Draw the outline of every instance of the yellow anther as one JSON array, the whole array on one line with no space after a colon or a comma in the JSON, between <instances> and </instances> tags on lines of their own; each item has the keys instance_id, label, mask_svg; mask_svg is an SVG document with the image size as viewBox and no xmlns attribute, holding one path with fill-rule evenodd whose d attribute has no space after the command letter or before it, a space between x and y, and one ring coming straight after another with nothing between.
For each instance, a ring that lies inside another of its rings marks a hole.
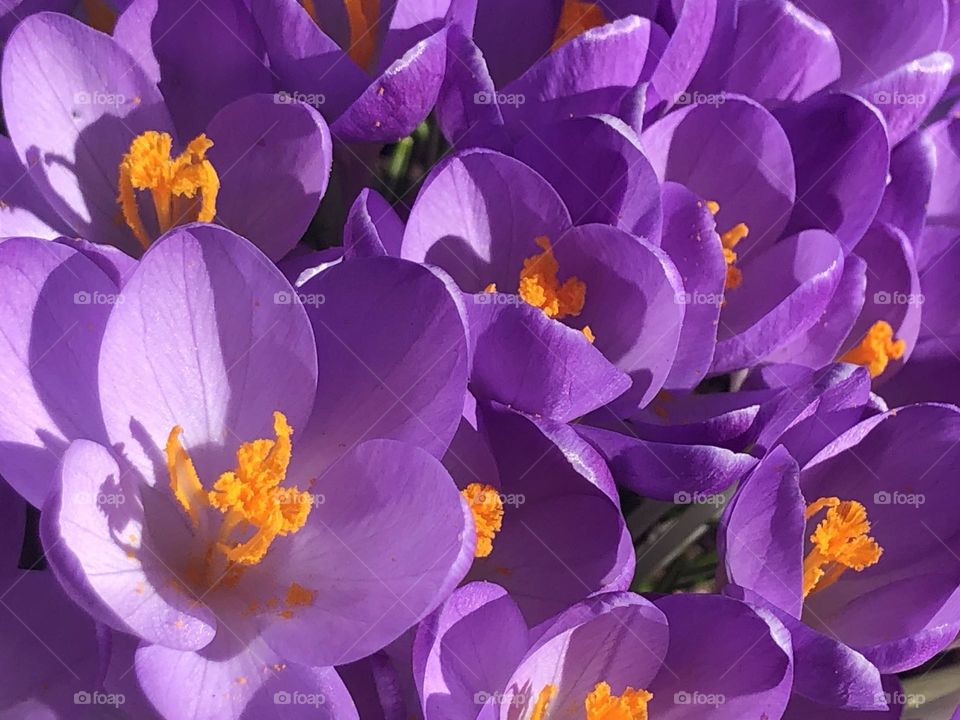
<instances>
[{"instance_id":1,"label":"yellow anther","mask_svg":"<svg viewBox=\"0 0 960 720\"><path fill-rule=\"evenodd\" d=\"M200 566L193 569L194 581L199 584L209 579L215 547L227 561L227 568L219 574L218 580L229 586L238 580L242 567L259 563L276 537L294 533L304 526L311 508L311 495L294 488L284 488L279 485L285 478L291 455L291 429L282 413L274 412L275 440L260 439L241 445L237 452L237 468L222 474L209 492L204 490L189 454L180 443L181 428L177 426L171 430L166 447L166 454L171 490L196 530L201 526L201 511L213 508L224 514L215 542L207 551ZM306 597L295 588L290 587L294 597ZM249 538L238 542L236 538L245 534Z\"/></svg>"},{"instance_id":2,"label":"yellow anther","mask_svg":"<svg viewBox=\"0 0 960 720\"><path fill-rule=\"evenodd\" d=\"M134 138L127 153L123 157L119 166L119 190L118 199L124 219L144 248L148 247L152 239L145 226L140 211L136 191L150 191L159 232L163 233L175 226L194 221L211 222L216 214L216 202L220 184L216 170L205 155L213 144L203 133L192 140L179 156L172 158L172 137L165 132L147 131Z\"/></svg>"},{"instance_id":3,"label":"yellow anther","mask_svg":"<svg viewBox=\"0 0 960 720\"><path fill-rule=\"evenodd\" d=\"M541 689L539 693L531 714L530 720L545 720L549 703L557 693L557 687L553 684L547 684Z\"/></svg>"},{"instance_id":4,"label":"yellow anther","mask_svg":"<svg viewBox=\"0 0 960 720\"><path fill-rule=\"evenodd\" d=\"M475 557L480 558L489 556L493 548L493 539L502 526L503 510L503 503L499 492L492 486L480 483L470 483L461 493L468 503L474 520L476 531L476 538Z\"/></svg>"},{"instance_id":5,"label":"yellow anther","mask_svg":"<svg viewBox=\"0 0 960 720\"><path fill-rule=\"evenodd\" d=\"M188 452L184 449L180 441L182 430L181 426L175 426L169 434L165 450L170 484L171 489L180 506L184 509L195 529L199 527L200 510L208 506L207 497Z\"/></svg>"},{"instance_id":6,"label":"yellow anther","mask_svg":"<svg viewBox=\"0 0 960 720\"><path fill-rule=\"evenodd\" d=\"M490 283L484 288L483 292L486 293L496 293L497 291L497 287L496 283Z\"/></svg>"},{"instance_id":7,"label":"yellow anther","mask_svg":"<svg viewBox=\"0 0 960 720\"><path fill-rule=\"evenodd\" d=\"M885 371L891 359L898 360L903 357L906 349L906 344L904 340L893 340L893 327L887 322L882 320L874 323L860 343L839 358L840 361L856 364L867 367L872 378L878 377Z\"/></svg>"},{"instance_id":8,"label":"yellow anther","mask_svg":"<svg viewBox=\"0 0 960 720\"><path fill-rule=\"evenodd\" d=\"M591 29L608 23L607 19L599 3L589 2L582 0L564 0L551 48L553 51L570 40Z\"/></svg>"},{"instance_id":9,"label":"yellow anther","mask_svg":"<svg viewBox=\"0 0 960 720\"><path fill-rule=\"evenodd\" d=\"M291 455L291 429L282 413L274 412L275 440L260 439L241 445L237 452L237 469L221 475L208 495L210 505L226 514L221 529L221 550L229 561L249 565L259 564L276 537L291 534L303 527L311 508L311 496L295 488L283 488L279 485L285 478ZM229 547L226 542L234 528L241 523L255 529L253 537Z\"/></svg>"},{"instance_id":10,"label":"yellow anther","mask_svg":"<svg viewBox=\"0 0 960 720\"><path fill-rule=\"evenodd\" d=\"M645 690L627 687L621 695L613 697L609 683L601 682L596 684L593 690L585 699L586 720L648 720L647 704L653 698L653 694Z\"/></svg>"},{"instance_id":11,"label":"yellow anther","mask_svg":"<svg viewBox=\"0 0 960 720\"><path fill-rule=\"evenodd\" d=\"M749 235L749 227L744 223L740 223L720 235L721 244L726 265L725 289L729 290L738 288L742 282L742 271L735 266L738 256L734 249L739 242ZM719 214L720 206L716 201L707 201L706 206L713 215Z\"/></svg>"},{"instance_id":12,"label":"yellow anther","mask_svg":"<svg viewBox=\"0 0 960 720\"><path fill-rule=\"evenodd\" d=\"M813 547L804 560L803 591L804 597L823 590L833 584L850 568L858 572L877 563L884 551L875 540L869 536L870 527L865 506L856 501L843 501L835 497L820 498L806 508L806 519L809 520L823 510L827 510L825 517L817 526L810 538Z\"/></svg>"},{"instance_id":13,"label":"yellow anther","mask_svg":"<svg viewBox=\"0 0 960 720\"><path fill-rule=\"evenodd\" d=\"M376 52L377 40L377 24L381 15L380 0L344 0L344 5L346 12L350 31L349 46L346 53L361 67L369 70ZM315 23L320 24L314 0L300 0L300 3Z\"/></svg>"},{"instance_id":14,"label":"yellow anther","mask_svg":"<svg viewBox=\"0 0 960 720\"><path fill-rule=\"evenodd\" d=\"M547 316L559 320L580 314L585 304L586 284L575 277L570 277L561 284L558 279L559 265L553 253L551 244L548 238L541 236L534 241L543 251L524 260L519 283L518 293L523 300L533 306L542 309Z\"/></svg>"}]
</instances>

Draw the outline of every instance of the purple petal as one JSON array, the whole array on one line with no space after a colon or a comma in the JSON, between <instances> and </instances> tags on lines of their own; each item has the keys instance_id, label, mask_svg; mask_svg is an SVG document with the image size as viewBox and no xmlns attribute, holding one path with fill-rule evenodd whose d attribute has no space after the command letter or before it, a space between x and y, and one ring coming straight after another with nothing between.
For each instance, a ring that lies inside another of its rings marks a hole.
<instances>
[{"instance_id":1,"label":"purple petal","mask_svg":"<svg viewBox=\"0 0 960 720\"><path fill-rule=\"evenodd\" d=\"M49 496L43 508L41 533L47 558L59 579L73 599L98 620L125 632L181 650L196 650L210 643L216 632L217 620L212 611L178 588L183 584L158 553L146 519L145 500L138 488L139 483L121 474L117 462L104 446L85 440L77 440L65 452L61 470L61 486Z\"/></svg>"},{"instance_id":2,"label":"purple petal","mask_svg":"<svg viewBox=\"0 0 960 720\"><path fill-rule=\"evenodd\" d=\"M145 65L155 66L159 73L159 88L170 111L180 138L185 142L202 132L220 109L249 94L271 92L275 77L265 63L263 42L246 3L237 3L230 0L208 0L190 5L149 0L133 0L121 18L129 13L133 17L127 22L118 22L119 31L114 34L115 40L135 58L142 58Z\"/></svg>"},{"instance_id":3,"label":"purple petal","mask_svg":"<svg viewBox=\"0 0 960 720\"><path fill-rule=\"evenodd\" d=\"M551 183L569 208L574 224L601 223L612 225L657 244L660 236L661 214L659 188L655 173L643 154L631 129L611 117L585 117L564 120L552 125L538 127L536 133L527 134L518 142L515 152L516 157L538 172ZM571 145L570 138L576 136L577 142Z\"/></svg>"},{"instance_id":4,"label":"purple petal","mask_svg":"<svg viewBox=\"0 0 960 720\"><path fill-rule=\"evenodd\" d=\"M885 190L882 202L877 214L877 219L900 229L912 243L916 243L921 234L928 211L935 171L938 161L938 151L935 144L926 132L913 134L898 145L891 155L890 171L891 179Z\"/></svg>"},{"instance_id":5,"label":"purple petal","mask_svg":"<svg viewBox=\"0 0 960 720\"><path fill-rule=\"evenodd\" d=\"M796 166L797 200L786 232L792 233L811 228L822 228L834 233L846 252L851 250L861 238L877 212L886 186L890 159L890 144L883 118L873 106L854 96L835 94L816 96L803 103L782 109L777 116L789 138Z\"/></svg>"},{"instance_id":6,"label":"purple petal","mask_svg":"<svg viewBox=\"0 0 960 720\"><path fill-rule=\"evenodd\" d=\"M391 64L331 125L331 130L338 140L346 142L388 142L397 140L409 134L427 117L437 100L446 64L446 30L442 30L411 47L402 57Z\"/></svg>"},{"instance_id":7,"label":"purple petal","mask_svg":"<svg viewBox=\"0 0 960 720\"><path fill-rule=\"evenodd\" d=\"M812 14L830 27L841 51L842 76L838 86L844 89L851 89L881 77L900 65L939 49L946 22L946 3L940 0L858 0L854 3L841 5L831 0L793 0L801 9Z\"/></svg>"},{"instance_id":8,"label":"purple petal","mask_svg":"<svg viewBox=\"0 0 960 720\"><path fill-rule=\"evenodd\" d=\"M143 251L130 230L117 221L118 164L135 136L147 130L170 131L171 123L159 91L132 57L111 38L63 14L41 13L27 18L11 36L3 57L2 89L5 120L20 159L32 170L37 187L60 216L84 238L112 244L137 255Z\"/></svg>"},{"instance_id":9,"label":"purple petal","mask_svg":"<svg viewBox=\"0 0 960 720\"><path fill-rule=\"evenodd\" d=\"M542 311L521 301L515 296L496 293L481 293L465 297L473 359L470 377L471 390L479 397L495 400L520 411L564 421L571 421L619 397L630 387L630 379L606 359L580 332L546 316Z\"/></svg>"},{"instance_id":10,"label":"purple petal","mask_svg":"<svg viewBox=\"0 0 960 720\"><path fill-rule=\"evenodd\" d=\"M475 560L468 577L472 580L487 580L502 585L516 601L529 625L539 623L594 593L626 589L634 573L634 552L620 510L615 487L602 458L567 425L525 417L501 407L485 408L481 414L481 428L489 437L499 480L497 487L505 504L502 528L495 538L491 555ZM472 481L491 483L492 478L476 478Z\"/></svg>"},{"instance_id":11,"label":"purple petal","mask_svg":"<svg viewBox=\"0 0 960 720\"><path fill-rule=\"evenodd\" d=\"M30 173L17 155L16 151L10 140L4 136L0 136L0 237L24 236L51 239L70 232L37 187L31 176L37 172Z\"/></svg>"},{"instance_id":12,"label":"purple petal","mask_svg":"<svg viewBox=\"0 0 960 720\"><path fill-rule=\"evenodd\" d=\"M935 167L930 195L928 210L930 220L955 223L960 220L960 211L955 200L960 190L960 120L950 118L934 123L922 133L931 140L935 149Z\"/></svg>"},{"instance_id":13,"label":"purple petal","mask_svg":"<svg viewBox=\"0 0 960 720\"><path fill-rule=\"evenodd\" d=\"M383 257L353 259L324 271L299 289L299 300L306 305L317 343L319 377L314 411L303 436L308 443L294 463L306 473L317 473L364 439L390 438L414 444L441 458L459 425L467 379L467 345L459 310L443 282L426 268L406 261Z\"/></svg>"},{"instance_id":14,"label":"purple petal","mask_svg":"<svg viewBox=\"0 0 960 720\"><path fill-rule=\"evenodd\" d=\"M353 62L335 41L322 30L299 3L286 0L252 0L250 4L265 45L276 84L287 93L302 93L322 104L321 109L326 120L332 123L360 96L370 83L370 77ZM327 2L315 3L321 6L333 5ZM326 15L326 8L320 11Z\"/></svg>"},{"instance_id":15,"label":"purple petal","mask_svg":"<svg viewBox=\"0 0 960 720\"><path fill-rule=\"evenodd\" d=\"M443 720L454 717L474 718L487 697L492 701L501 693L528 648L528 630L520 611L505 590L491 583L475 582L460 588L429 618L419 626L414 646L414 673L426 720Z\"/></svg>"},{"instance_id":16,"label":"purple petal","mask_svg":"<svg viewBox=\"0 0 960 720\"><path fill-rule=\"evenodd\" d=\"M463 291L478 292L493 282L503 292L512 292L517 288L524 259L539 251L532 241L543 235L554 241L571 225L568 210L556 192L541 176L518 160L487 150L474 150L462 153L438 164L424 182L409 217L401 251L405 259L438 265L451 275Z\"/></svg>"},{"instance_id":17,"label":"purple petal","mask_svg":"<svg viewBox=\"0 0 960 720\"><path fill-rule=\"evenodd\" d=\"M670 630L670 642L663 669L652 684L653 699L650 705L650 716L684 720L692 720L708 716L717 720L742 720L750 716L775 718L781 716L789 698L793 675L789 637L781 624L771 617L758 614L744 603L717 595L681 594L661 597L654 603L667 617ZM709 702L711 696L723 699L705 711L704 704Z\"/></svg>"},{"instance_id":18,"label":"purple petal","mask_svg":"<svg viewBox=\"0 0 960 720\"><path fill-rule=\"evenodd\" d=\"M312 489L323 501L313 507L305 527L267 557L271 574L283 588L295 582L318 593L312 605L296 609L293 619L264 617L263 634L273 648L283 657L317 666L342 664L362 658L384 647L431 612L462 579L473 560L475 541L470 515L452 479L439 462L420 449L391 440L371 440L344 455L318 477Z\"/></svg>"},{"instance_id":19,"label":"purple petal","mask_svg":"<svg viewBox=\"0 0 960 720\"><path fill-rule=\"evenodd\" d=\"M803 601L802 593L804 517L805 503L799 487L799 469L796 462L784 448L778 446L763 459L741 486L725 510L718 532L718 547L724 575L728 582L755 592L790 615L799 617Z\"/></svg>"},{"instance_id":20,"label":"purple petal","mask_svg":"<svg viewBox=\"0 0 960 720\"><path fill-rule=\"evenodd\" d=\"M763 0L739 5L735 23L720 30L732 35L728 38L716 37L711 41L728 49L724 61L705 65L698 77L696 87L707 92L725 91L744 94L758 101L801 101L832 83L840 77L841 66L839 49L828 27L803 11L802 4L783 0Z\"/></svg>"},{"instance_id":21,"label":"purple petal","mask_svg":"<svg viewBox=\"0 0 960 720\"><path fill-rule=\"evenodd\" d=\"M714 218L701 200L680 185L668 182L663 189L664 225L661 248L675 264L683 284L684 317L676 356L664 386L672 390L694 388L709 370L714 355L726 270L720 239L716 234Z\"/></svg>"},{"instance_id":22,"label":"purple petal","mask_svg":"<svg viewBox=\"0 0 960 720\"><path fill-rule=\"evenodd\" d=\"M898 68L884 76L862 86L857 92L877 107L885 117L891 147L899 143L920 126L942 97L953 74L953 59L947 52L934 52Z\"/></svg>"},{"instance_id":23,"label":"purple petal","mask_svg":"<svg viewBox=\"0 0 960 720\"><path fill-rule=\"evenodd\" d=\"M31 239L11 239L0 244L0 280L5 288L0 316L0 371L1 375L0 428L3 450L0 456L0 471L9 483L32 504L39 507L55 483L57 465L67 445L78 437L106 440L97 393L97 362L105 326L118 290L102 270L81 253L58 243Z\"/></svg>"},{"instance_id":24,"label":"purple petal","mask_svg":"<svg viewBox=\"0 0 960 720\"><path fill-rule=\"evenodd\" d=\"M282 411L296 431L302 434L312 406L316 374L316 348L306 314L283 276L254 246L225 229L210 225L194 225L176 229L156 242L146 254L118 298L105 331L99 369L99 391L110 445L121 444L124 456L151 485L157 467L166 468L162 453L172 428L180 425L200 477L212 479L235 464L235 452L240 443L272 435L273 412ZM307 435L297 434L294 445Z\"/></svg>"},{"instance_id":25,"label":"purple petal","mask_svg":"<svg viewBox=\"0 0 960 720\"><path fill-rule=\"evenodd\" d=\"M519 78L502 88L504 93L524 99L520 102L505 107L505 115L508 122L537 123L546 118L562 118L604 113L615 113L619 108L622 97L638 83L647 51L652 26L648 20L632 16L585 31L544 56Z\"/></svg>"},{"instance_id":26,"label":"purple petal","mask_svg":"<svg viewBox=\"0 0 960 720\"><path fill-rule=\"evenodd\" d=\"M644 132L642 142L645 152L662 180L683 184L704 200L715 201L721 206L716 220L720 231L725 231L742 222L748 225L750 233L738 246L737 252L747 252L775 241L785 226L795 197L793 160L789 143L783 130L771 114L753 101L737 96L728 96L721 105L694 105L669 114Z\"/></svg>"},{"instance_id":27,"label":"purple petal","mask_svg":"<svg viewBox=\"0 0 960 720\"><path fill-rule=\"evenodd\" d=\"M842 275L844 265L841 247L833 236L826 232L812 230L787 238L748 260L742 267L743 281L741 286L725 294L726 303L721 312L719 336L712 371L716 373L754 365L780 347L794 340L818 320L836 291Z\"/></svg>"},{"instance_id":28,"label":"purple petal","mask_svg":"<svg viewBox=\"0 0 960 720\"><path fill-rule=\"evenodd\" d=\"M255 244L272 260L280 260L298 243L315 214L326 189L331 169L333 150L329 131L320 113L304 103L278 103L276 95L251 95L231 103L218 112L209 124L206 135L214 142L208 157L220 173L221 187L217 200L217 220Z\"/></svg>"},{"instance_id":29,"label":"purple petal","mask_svg":"<svg viewBox=\"0 0 960 720\"><path fill-rule=\"evenodd\" d=\"M716 0L686 0L680 9L676 25L663 52L659 54L659 61L650 79L651 85L660 98L670 101L680 95L689 86L705 57L716 22L717 6Z\"/></svg>"},{"instance_id":30,"label":"purple petal","mask_svg":"<svg viewBox=\"0 0 960 720\"><path fill-rule=\"evenodd\" d=\"M375 190L366 187L359 195L350 209L344 230L344 254L347 259L362 257L373 257L385 255L399 258L405 225L391 205Z\"/></svg>"}]
</instances>

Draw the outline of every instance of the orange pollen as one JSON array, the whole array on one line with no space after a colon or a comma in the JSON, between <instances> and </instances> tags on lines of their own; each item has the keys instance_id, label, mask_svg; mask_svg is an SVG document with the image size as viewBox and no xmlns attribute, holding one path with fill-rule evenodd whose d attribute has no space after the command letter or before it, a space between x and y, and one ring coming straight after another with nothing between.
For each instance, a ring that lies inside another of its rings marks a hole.
<instances>
[{"instance_id":1,"label":"orange pollen","mask_svg":"<svg viewBox=\"0 0 960 720\"><path fill-rule=\"evenodd\" d=\"M87 16L87 21L90 26L95 29L108 34L112 34L117 18L116 12L103 0L83 0L82 4Z\"/></svg>"},{"instance_id":2,"label":"orange pollen","mask_svg":"<svg viewBox=\"0 0 960 720\"><path fill-rule=\"evenodd\" d=\"M738 243L749 235L749 227L744 223L740 223L720 235L721 244L726 265L725 289L729 290L738 288L742 282L742 271L735 266L738 256L734 249ZM716 201L707 201L706 206L712 215L716 215L721 208Z\"/></svg>"},{"instance_id":3,"label":"orange pollen","mask_svg":"<svg viewBox=\"0 0 960 720\"><path fill-rule=\"evenodd\" d=\"M525 302L542 310L548 317L561 320L569 316L578 316L584 307L586 295L586 284L575 277L568 278L561 284L558 279L559 265L553 253L551 244L547 237L541 236L534 241L543 251L524 260L520 276L518 293Z\"/></svg>"},{"instance_id":4,"label":"orange pollen","mask_svg":"<svg viewBox=\"0 0 960 720\"><path fill-rule=\"evenodd\" d=\"M906 344L904 340L893 340L894 331L892 327L887 321L879 320L872 325L863 339L859 344L841 356L838 360L867 367L872 378L877 377L883 373L889 364L890 359L897 360L903 357L906 349Z\"/></svg>"},{"instance_id":5,"label":"orange pollen","mask_svg":"<svg viewBox=\"0 0 960 720\"><path fill-rule=\"evenodd\" d=\"M547 684L540 691L530 716L530 720L545 720L548 707L549 704L557 692L557 687L553 684Z\"/></svg>"},{"instance_id":6,"label":"orange pollen","mask_svg":"<svg viewBox=\"0 0 960 720\"><path fill-rule=\"evenodd\" d=\"M617 696L611 695L611 689L608 683L602 682L596 684L593 690L585 699L586 720L648 720L647 704L653 699L653 694L643 689L635 689L627 687L621 695Z\"/></svg>"},{"instance_id":7,"label":"orange pollen","mask_svg":"<svg viewBox=\"0 0 960 720\"><path fill-rule=\"evenodd\" d=\"M202 577L208 577L214 546L228 563L224 578L234 581L244 566L256 565L262 560L276 537L295 533L303 527L311 508L311 495L294 488L281 487L290 461L292 448L290 439L293 432L283 414L278 411L274 413L275 440L259 439L241 445L237 452L237 465L235 470L223 473L209 492L204 490L188 452L180 442L182 430L178 425L171 430L166 447L166 454L171 490L196 531L201 525L201 512L213 508L224 514L217 538L206 554ZM292 586L287 598L304 599L308 591L299 586Z\"/></svg>"},{"instance_id":8,"label":"orange pollen","mask_svg":"<svg viewBox=\"0 0 960 720\"><path fill-rule=\"evenodd\" d=\"M489 485L478 483L470 483L461 493L468 503L474 520L476 531L476 540L475 557L482 558L490 555L493 548L493 540L496 534L501 530L503 514L503 504L500 494L496 489Z\"/></svg>"},{"instance_id":9,"label":"orange pollen","mask_svg":"<svg viewBox=\"0 0 960 720\"><path fill-rule=\"evenodd\" d=\"M819 499L807 506L805 519L809 520L826 508L826 514L810 537L812 548L804 560L803 593L805 598L815 592L819 592L834 584L849 568L859 572L877 563L884 551L875 540L869 536L870 527L865 506L856 501L842 501L834 496Z\"/></svg>"},{"instance_id":10,"label":"orange pollen","mask_svg":"<svg viewBox=\"0 0 960 720\"><path fill-rule=\"evenodd\" d=\"M606 24L607 19L599 3L587 2L583 0L564 0L557 26L553 42L550 49L555 50L568 41L593 28Z\"/></svg>"},{"instance_id":11,"label":"orange pollen","mask_svg":"<svg viewBox=\"0 0 960 720\"><path fill-rule=\"evenodd\" d=\"M496 283L490 283L484 288L483 292L488 294L497 292L497 287Z\"/></svg>"},{"instance_id":12,"label":"orange pollen","mask_svg":"<svg viewBox=\"0 0 960 720\"><path fill-rule=\"evenodd\" d=\"M144 226L136 191L148 191L152 197L157 226L161 234L178 225L195 221L211 222L216 214L216 202L220 187L219 176L211 163L204 155L214 144L203 134L194 138L179 156L172 158L172 138L168 133L147 131L134 138L119 165L118 198L123 217L137 239L146 250L152 239Z\"/></svg>"},{"instance_id":13,"label":"orange pollen","mask_svg":"<svg viewBox=\"0 0 960 720\"><path fill-rule=\"evenodd\" d=\"M584 326L581 331L590 343L593 344L596 338L593 332L589 326Z\"/></svg>"}]
</instances>

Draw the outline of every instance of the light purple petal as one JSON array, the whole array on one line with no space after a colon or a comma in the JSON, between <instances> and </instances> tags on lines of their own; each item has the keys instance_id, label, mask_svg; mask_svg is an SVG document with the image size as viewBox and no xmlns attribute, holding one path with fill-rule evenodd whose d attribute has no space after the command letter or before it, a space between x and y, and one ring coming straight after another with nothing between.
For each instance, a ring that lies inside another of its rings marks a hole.
<instances>
[{"instance_id":1,"label":"light purple petal","mask_svg":"<svg viewBox=\"0 0 960 720\"><path fill-rule=\"evenodd\" d=\"M261 94L244 97L228 105L218 112L207 127L207 136L214 144L208 156L220 176L221 187L217 200L217 221L254 243L272 260L279 260L297 244L313 218L327 187L332 165L333 151L329 130L320 113L308 105L300 102L278 103L276 95Z\"/></svg>"},{"instance_id":2,"label":"light purple petal","mask_svg":"<svg viewBox=\"0 0 960 720\"><path fill-rule=\"evenodd\" d=\"M347 259L358 257L372 257L384 255L399 257L405 225L391 205L376 191L366 187L359 195L350 209L344 229L344 254Z\"/></svg>"}]
</instances>

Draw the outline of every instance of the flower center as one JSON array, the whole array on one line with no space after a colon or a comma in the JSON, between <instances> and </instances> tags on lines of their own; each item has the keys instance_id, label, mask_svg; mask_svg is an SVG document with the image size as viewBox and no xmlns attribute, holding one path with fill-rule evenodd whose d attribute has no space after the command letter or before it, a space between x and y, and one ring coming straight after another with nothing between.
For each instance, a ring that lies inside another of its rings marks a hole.
<instances>
[{"instance_id":1,"label":"flower center","mask_svg":"<svg viewBox=\"0 0 960 720\"><path fill-rule=\"evenodd\" d=\"M343 0L347 14L350 33L348 55L362 68L369 69L376 50L376 33L377 23L380 17L380 0ZM300 0L300 3L318 26L320 25L314 0Z\"/></svg>"},{"instance_id":2,"label":"flower center","mask_svg":"<svg viewBox=\"0 0 960 720\"><path fill-rule=\"evenodd\" d=\"M883 373L889 364L890 359L898 360L903 356L906 349L906 343L903 339L894 341L893 337L894 333L892 327L888 322L881 320L874 323L860 343L839 358L840 361L861 365L867 367L872 378L877 377Z\"/></svg>"},{"instance_id":3,"label":"flower center","mask_svg":"<svg viewBox=\"0 0 960 720\"><path fill-rule=\"evenodd\" d=\"M804 561L803 590L805 598L813 593L822 591L834 583L850 568L858 572L877 563L884 551L875 540L869 536L870 527L865 506L856 501L842 501L835 497L819 499L807 506L805 517L809 520L826 508L826 514L809 538L813 546Z\"/></svg>"},{"instance_id":4,"label":"flower center","mask_svg":"<svg viewBox=\"0 0 960 720\"><path fill-rule=\"evenodd\" d=\"M503 514L503 502L497 490L489 485L478 483L470 483L461 493L466 500L471 511L476 526L476 539L475 558L482 558L490 555L493 548L493 540L497 532L501 531Z\"/></svg>"},{"instance_id":5,"label":"flower center","mask_svg":"<svg viewBox=\"0 0 960 720\"><path fill-rule=\"evenodd\" d=\"M612 695L610 685L604 681L596 684L585 700L586 720L648 720L647 705L654 695L643 689L635 689L627 687L621 695L617 696ZM547 716L548 706L557 692L557 687L549 683L540 691L529 720L546 720Z\"/></svg>"},{"instance_id":6,"label":"flower center","mask_svg":"<svg viewBox=\"0 0 960 720\"><path fill-rule=\"evenodd\" d=\"M558 278L559 264L553 253L551 243L547 237L541 236L534 241L543 251L524 259L519 278L518 296L528 304L541 310L551 319L562 320L570 316L578 316L584 307L586 294L586 284L575 277L568 278L561 284ZM592 345L596 337L589 326L584 326L581 331ZM483 293L497 293L496 283L490 283L484 289Z\"/></svg>"},{"instance_id":7,"label":"flower center","mask_svg":"<svg viewBox=\"0 0 960 720\"><path fill-rule=\"evenodd\" d=\"M588 2L583 0L564 0L557 26L553 42L550 49L555 50L568 41L593 28L606 24L607 19L599 3Z\"/></svg>"},{"instance_id":8,"label":"flower center","mask_svg":"<svg viewBox=\"0 0 960 720\"><path fill-rule=\"evenodd\" d=\"M726 266L725 290L737 289L742 284L742 271L735 266L738 257L734 249L739 242L749 235L749 227L744 223L739 223L725 232L720 234L720 238ZM711 214L716 215L720 209L719 203L709 200L706 204Z\"/></svg>"},{"instance_id":9,"label":"flower center","mask_svg":"<svg viewBox=\"0 0 960 720\"><path fill-rule=\"evenodd\" d=\"M275 440L259 439L241 445L237 452L237 467L222 474L209 492L204 490L189 454L180 441L182 427L176 426L171 430L166 447L166 454L171 490L196 531L206 524L207 510L212 508L223 514L218 533L208 552L201 577L208 580L215 549L227 564L226 577L234 567L238 571L261 562L275 538L295 533L303 527L311 509L311 495L296 488L279 487L285 478L292 451L290 438L293 432L283 414L278 411L274 413Z\"/></svg>"},{"instance_id":10,"label":"flower center","mask_svg":"<svg viewBox=\"0 0 960 720\"><path fill-rule=\"evenodd\" d=\"M175 158L171 157L172 139L168 133L147 131L134 138L127 153L123 157L119 166L119 189L118 200L125 221L143 247L147 248L152 240L143 223L136 191L149 191L160 235L178 225L194 221L211 222L216 214L216 200L221 185L216 171L205 155L213 143L203 133L193 139L182 153Z\"/></svg>"}]
</instances>

